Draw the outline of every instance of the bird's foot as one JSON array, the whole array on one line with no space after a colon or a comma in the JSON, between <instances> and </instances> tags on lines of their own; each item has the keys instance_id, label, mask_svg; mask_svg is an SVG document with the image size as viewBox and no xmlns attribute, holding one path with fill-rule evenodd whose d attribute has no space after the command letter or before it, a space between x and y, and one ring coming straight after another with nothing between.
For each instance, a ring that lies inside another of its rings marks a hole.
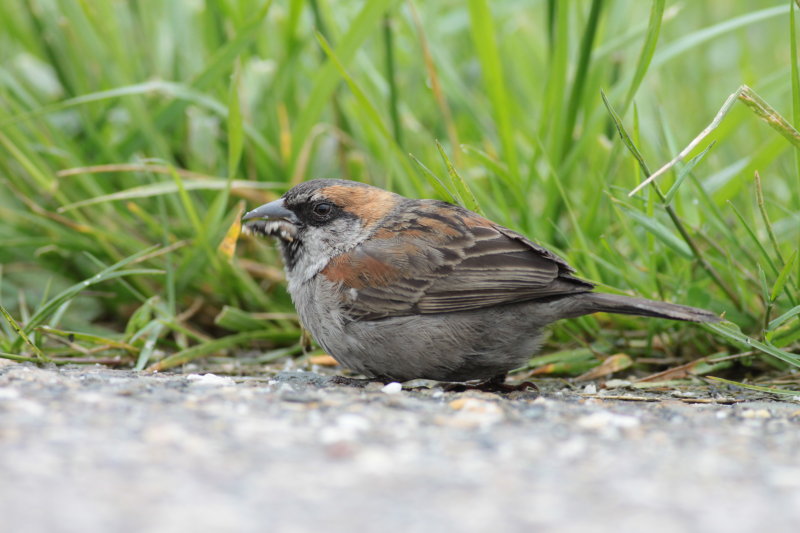
<instances>
[{"instance_id":1,"label":"bird's foot","mask_svg":"<svg viewBox=\"0 0 800 533\"><path fill-rule=\"evenodd\" d=\"M503 394L520 393L531 393L535 396L539 396L539 389L534 383L526 381L513 385L505 383L506 375L500 375L486 380L472 383L468 382L460 382L444 384L444 392L464 392L470 390Z\"/></svg>"}]
</instances>

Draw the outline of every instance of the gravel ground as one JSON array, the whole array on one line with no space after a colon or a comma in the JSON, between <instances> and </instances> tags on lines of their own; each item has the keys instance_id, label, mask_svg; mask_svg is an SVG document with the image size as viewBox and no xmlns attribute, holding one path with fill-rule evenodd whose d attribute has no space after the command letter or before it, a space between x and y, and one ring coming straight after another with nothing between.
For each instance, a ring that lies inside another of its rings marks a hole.
<instances>
[{"instance_id":1,"label":"gravel ground","mask_svg":"<svg viewBox=\"0 0 800 533\"><path fill-rule=\"evenodd\" d=\"M739 403L687 403L709 398L663 394L651 402L588 397L554 382L542 384L542 395L445 392L428 384L355 387L339 385L326 376L308 372L285 372L246 378L181 374L149 375L103 368L43 368L0 361L0 531L5 532L343 531L545 531L574 532L798 531L800 512L800 404L751 397ZM614 396L643 393L611 391Z\"/></svg>"}]
</instances>

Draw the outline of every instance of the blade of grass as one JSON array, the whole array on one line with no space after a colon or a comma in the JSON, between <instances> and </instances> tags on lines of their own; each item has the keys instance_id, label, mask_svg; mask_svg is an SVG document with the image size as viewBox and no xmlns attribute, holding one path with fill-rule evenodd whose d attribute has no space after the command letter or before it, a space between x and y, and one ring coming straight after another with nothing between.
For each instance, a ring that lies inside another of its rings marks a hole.
<instances>
[{"instance_id":1,"label":"blade of grass","mask_svg":"<svg viewBox=\"0 0 800 533\"><path fill-rule=\"evenodd\" d=\"M791 278L792 273L791 268L786 268L787 264L782 254L765 206L763 191L759 173L755 171L755 178L757 205L774 251L782 267L776 286L780 283L780 289L777 291L780 292L788 281L792 287L793 291L787 291L787 295L793 306L796 302L792 293L797 291L796 287ZM774 293L770 300L774 301L778 295ZM794 250L792 261L793 262L798 250Z\"/></svg>"},{"instance_id":2,"label":"blade of grass","mask_svg":"<svg viewBox=\"0 0 800 533\"><path fill-rule=\"evenodd\" d=\"M779 395L790 396L797 396L800 392L800 391L795 391L755 385L749 384L712 376L708 376L705 378L715 382L722 383L733 386L756 391Z\"/></svg>"},{"instance_id":3,"label":"blade of grass","mask_svg":"<svg viewBox=\"0 0 800 533\"><path fill-rule=\"evenodd\" d=\"M90 286L112 279L132 275L143 275L162 274L161 270L147 269L140 269L120 270L126 266L155 250L159 246L152 246L125 258L92 276L66 289L52 298L45 304L39 307L24 327L24 332L29 333L39 326L66 301L72 298Z\"/></svg>"},{"instance_id":4,"label":"blade of grass","mask_svg":"<svg viewBox=\"0 0 800 533\"><path fill-rule=\"evenodd\" d=\"M653 0L647 29L645 42L640 53L636 69L620 112L623 117L626 111L633 99L647 71L655 51L659 36L665 5L665 0Z\"/></svg>"},{"instance_id":5,"label":"blade of grass","mask_svg":"<svg viewBox=\"0 0 800 533\"><path fill-rule=\"evenodd\" d=\"M9 353L0 351L0 359L5 359L18 362L24 362L35 363L40 364L42 361L37 357L31 357L14 354ZM53 362L52 360L48 362Z\"/></svg>"},{"instance_id":6,"label":"blade of grass","mask_svg":"<svg viewBox=\"0 0 800 533\"><path fill-rule=\"evenodd\" d=\"M168 182L161 182L134 187L129 189L64 205L57 210L61 213L79 208L106 202L146 198L180 193L182 188L184 192L203 190L224 190L228 185L228 179L210 179L208 180L183 182L179 185L176 181ZM267 190L283 190L287 188L286 183L266 182L259 182L240 180L234 180L231 184L232 190L244 190L248 189Z\"/></svg>"},{"instance_id":7,"label":"blade of grass","mask_svg":"<svg viewBox=\"0 0 800 533\"><path fill-rule=\"evenodd\" d=\"M85 107L89 104L114 100L129 96L151 96L155 94L160 94L173 98L180 105L194 104L223 117L227 117L228 109L225 105L203 93L191 87L178 83L159 80L154 80L87 94L10 117L0 121L0 128L28 121L41 116L54 115L75 107ZM250 141L263 153L275 159L276 155L274 148L266 139L259 130L250 125L245 123L243 127ZM142 142L135 139L131 142Z\"/></svg>"},{"instance_id":8,"label":"blade of grass","mask_svg":"<svg viewBox=\"0 0 800 533\"><path fill-rule=\"evenodd\" d=\"M411 167L400 146L381 117L376 106L370 101L366 94L346 70L344 65L340 59L322 34L318 32L316 35L319 43L330 62L339 72L342 77L345 81L362 108L392 149L392 151L406 171L410 171Z\"/></svg>"},{"instance_id":9,"label":"blade of grass","mask_svg":"<svg viewBox=\"0 0 800 533\"><path fill-rule=\"evenodd\" d=\"M654 189L661 201L665 210L683 239L691 250L693 256L714 281L717 286L722 289L737 309L742 309L742 303L738 296L723 280L716 271L708 262L688 232L680 218L672 206L665 203L666 198L654 182ZM638 162L645 176L650 176L641 183L652 183L650 171L640 152L625 129L619 116L612 107L605 94L601 91L602 99L608 111L623 142Z\"/></svg>"},{"instance_id":10,"label":"blade of grass","mask_svg":"<svg viewBox=\"0 0 800 533\"><path fill-rule=\"evenodd\" d=\"M228 136L228 150L226 187L214 199L204 218L203 227L216 228L220 226L228 203L234 179L242 156L243 146L243 123L239 96L240 90L240 63L237 59L231 81L229 91L228 118L227 128ZM171 169L171 174L180 176L175 170Z\"/></svg>"},{"instance_id":11,"label":"blade of grass","mask_svg":"<svg viewBox=\"0 0 800 533\"><path fill-rule=\"evenodd\" d=\"M266 320L254 317L252 313L247 312L235 307L227 306L226 304L214 320L214 324L229 330L238 332L247 331L264 330L268 324Z\"/></svg>"},{"instance_id":12,"label":"blade of grass","mask_svg":"<svg viewBox=\"0 0 800 533\"><path fill-rule=\"evenodd\" d=\"M144 343L139 353L134 369L136 371L142 371L150 360L157 346L157 342L164 330L164 325L157 320L154 320L137 333L137 336L145 338Z\"/></svg>"},{"instance_id":13,"label":"blade of grass","mask_svg":"<svg viewBox=\"0 0 800 533\"><path fill-rule=\"evenodd\" d=\"M790 278L793 270L794 264L798 256L798 251L794 250L788 261L785 263L774 284L770 296L770 300L774 302L777 298L779 293L784 290L787 282ZM786 292L793 304L794 304L791 293Z\"/></svg>"},{"instance_id":14,"label":"blade of grass","mask_svg":"<svg viewBox=\"0 0 800 533\"><path fill-rule=\"evenodd\" d=\"M791 78L792 110L793 123L796 128L800 128L800 72L797 48L797 41L795 17L795 6L792 0L789 0L790 6L789 10L790 12L789 22L790 28L790 44ZM800 209L800 149L795 148L794 156L795 166L795 170L797 182L795 190L795 206ZM797 275L800 279L800 263L798 263L798 270ZM800 248L800 236L798 239L798 248Z\"/></svg>"},{"instance_id":15,"label":"blade of grass","mask_svg":"<svg viewBox=\"0 0 800 533\"><path fill-rule=\"evenodd\" d=\"M559 144L565 135L566 125L563 115L566 106L563 101L568 91L568 76L570 41L570 13L566 3L553 0L548 3L548 35L550 39L548 51L548 71L546 75L546 83L544 91L543 106L548 112L542 114L539 126L538 139L544 139L549 149L543 153L552 153L552 158L556 160ZM535 153L534 161L540 155ZM530 165L533 171L535 165Z\"/></svg>"},{"instance_id":16,"label":"blade of grass","mask_svg":"<svg viewBox=\"0 0 800 533\"><path fill-rule=\"evenodd\" d=\"M57 295L34 313L26 324L24 330L28 332L39 326L67 300L75 296L88 287L104 281L120 278L125 276L146 275L159 275L165 273L161 270L153 269L140 269L118 270L113 271L105 271L98 274L73 286ZM119 269L119 264L113 266Z\"/></svg>"},{"instance_id":17,"label":"blade of grass","mask_svg":"<svg viewBox=\"0 0 800 533\"><path fill-rule=\"evenodd\" d=\"M393 137L398 146L403 147L401 121L400 123L398 96L394 47L392 23L391 17L388 13L383 16L383 35L385 58L385 68L389 91L388 107L391 120Z\"/></svg>"},{"instance_id":18,"label":"blade of grass","mask_svg":"<svg viewBox=\"0 0 800 533\"><path fill-rule=\"evenodd\" d=\"M0 313L18 336L20 340L30 347L35 356L35 360L40 363L47 363L51 361L41 350L36 344L32 342L24 330L4 307L0 305Z\"/></svg>"},{"instance_id":19,"label":"blade of grass","mask_svg":"<svg viewBox=\"0 0 800 533\"><path fill-rule=\"evenodd\" d=\"M766 355L773 357L790 365L796 367L800 367L800 356L796 355L773 346L766 342L760 342L742 333L735 324L728 322L726 323L715 324L707 323L701 325L706 329L710 330L740 346L746 349L755 349Z\"/></svg>"},{"instance_id":20,"label":"blade of grass","mask_svg":"<svg viewBox=\"0 0 800 533\"><path fill-rule=\"evenodd\" d=\"M169 315L173 316L177 313L176 282L176 273L175 258L171 253L167 253L165 257L165 281L166 303ZM164 250L169 250L181 241L174 242L171 237L170 220L167 214L166 199L160 196L155 200L158 207L158 216L160 219L159 231L154 232L157 236L160 232L161 242ZM138 300L142 302L146 302L143 294Z\"/></svg>"},{"instance_id":21,"label":"blade of grass","mask_svg":"<svg viewBox=\"0 0 800 533\"><path fill-rule=\"evenodd\" d=\"M244 201L240 201L234 210L235 214L232 221L229 225L224 237L218 247L218 251L222 257L224 257L228 263L232 262L235 254L236 244L241 233L242 227L241 219L246 210Z\"/></svg>"},{"instance_id":22,"label":"blade of grass","mask_svg":"<svg viewBox=\"0 0 800 533\"><path fill-rule=\"evenodd\" d=\"M511 119L512 112L510 97L506 88L506 81L503 71L502 61L497 42L493 17L487 0L469 0L468 4L472 37L481 67L486 88L491 101L499 137L503 150L503 157L507 162L511 176L518 180L520 176L518 165L518 159Z\"/></svg>"},{"instance_id":23,"label":"blade of grass","mask_svg":"<svg viewBox=\"0 0 800 533\"><path fill-rule=\"evenodd\" d=\"M702 44L726 33L732 32L740 28L747 27L771 18L783 16L789 11L787 6L780 5L755 11L748 10L746 14L710 26L691 33L661 48L655 55L652 66L657 67L681 54L695 50Z\"/></svg>"},{"instance_id":24,"label":"blade of grass","mask_svg":"<svg viewBox=\"0 0 800 533\"><path fill-rule=\"evenodd\" d=\"M745 231L757 250L759 251L762 258L776 276L780 276L779 269L755 233L752 225L748 224L743 215L733 204L729 202L729 205ZM751 258L752 261L760 270L761 266L757 259ZM794 302L794 298L785 288L785 290L790 301Z\"/></svg>"},{"instance_id":25,"label":"blade of grass","mask_svg":"<svg viewBox=\"0 0 800 533\"><path fill-rule=\"evenodd\" d=\"M437 140L435 143L440 155L446 166L451 183L461 204L465 207L480 214L484 214L469 186L460 175L450 160L441 144Z\"/></svg>"},{"instance_id":26,"label":"blade of grass","mask_svg":"<svg viewBox=\"0 0 800 533\"><path fill-rule=\"evenodd\" d=\"M671 204L680 187L684 181L689 175L697 164L701 161L714 145L716 141L712 141L701 153L691 159L679 172L673 184L667 192L665 196L665 204Z\"/></svg>"},{"instance_id":27,"label":"blade of grass","mask_svg":"<svg viewBox=\"0 0 800 533\"><path fill-rule=\"evenodd\" d=\"M428 179L428 181L440 197L445 199L451 203L458 204L459 202L456 194L450 191L446 184L423 163L412 154L408 155L417 165L422 171L424 176Z\"/></svg>"},{"instance_id":28,"label":"blade of grass","mask_svg":"<svg viewBox=\"0 0 800 533\"><path fill-rule=\"evenodd\" d=\"M666 172L683 159L706 137L719 126L737 100L741 101L751 109L764 121L796 147L800 148L800 133L748 86L743 85L728 97L710 124L699 134L676 156L672 160L650 175L630 192L628 196L633 196L644 187Z\"/></svg>"},{"instance_id":29,"label":"blade of grass","mask_svg":"<svg viewBox=\"0 0 800 533\"><path fill-rule=\"evenodd\" d=\"M177 189L179 199L184 211L188 218L193 228L199 242L200 246L205 252L214 270L219 272L220 268L219 259L215 252L216 246L211 241L211 237L207 227L201 220L198 214L194 203L190 197L184 185L183 178L176 172L172 169L171 174ZM230 179L225 179L225 191L229 188L231 183Z\"/></svg>"},{"instance_id":30,"label":"blade of grass","mask_svg":"<svg viewBox=\"0 0 800 533\"><path fill-rule=\"evenodd\" d=\"M267 340L275 342L288 342L297 339L300 335L300 331L282 332L277 332L260 330L243 332L213 340L194 346L171 355L149 366L145 370L150 372L161 371L179 366L198 358L206 356L221 351L245 345L257 340Z\"/></svg>"},{"instance_id":31,"label":"blade of grass","mask_svg":"<svg viewBox=\"0 0 800 533\"><path fill-rule=\"evenodd\" d=\"M349 167L347 163L347 150L345 145L340 136L352 136L352 129L347 114L343 111L340 88L337 84L330 96L330 103L333 113L333 127L341 133L333 138L336 145L336 149L337 161L340 167L339 171L342 177L348 177L349 171ZM323 3L319 0L307 0L310 6L313 14L314 24L316 28L316 32L322 35L328 42L335 43L334 35L329 31L326 21L326 17L323 13L323 9L328 10L327 17L328 19L332 18L327 3ZM299 172L299 168L295 167L295 173ZM322 57L323 61L325 57L324 51Z\"/></svg>"},{"instance_id":32,"label":"blade of grass","mask_svg":"<svg viewBox=\"0 0 800 533\"><path fill-rule=\"evenodd\" d=\"M66 338L76 341L88 342L87 343L121 349L133 353L138 352L138 348L122 341L108 337L77 331L71 331L58 329L47 326L40 326L36 330L51 336Z\"/></svg>"},{"instance_id":33,"label":"blade of grass","mask_svg":"<svg viewBox=\"0 0 800 533\"><path fill-rule=\"evenodd\" d=\"M688 245L666 227L655 219L632 209L626 208L622 210L629 216L635 220L667 246L685 258L690 259L694 257L692 251Z\"/></svg>"},{"instance_id":34,"label":"blade of grass","mask_svg":"<svg viewBox=\"0 0 800 533\"><path fill-rule=\"evenodd\" d=\"M234 38L226 42L214 55L208 62L204 69L191 80L190 85L192 89L203 89L221 77L222 73L229 69L235 59L257 36L269 11L273 0L266 0L253 16L238 32ZM155 127L161 130L172 124L185 109L185 102L175 101L158 110L153 120ZM120 145L122 153L132 153L140 147L142 139L138 132L132 132Z\"/></svg>"},{"instance_id":35,"label":"blade of grass","mask_svg":"<svg viewBox=\"0 0 800 533\"><path fill-rule=\"evenodd\" d=\"M755 114L798 149L800 148L800 132L752 89L745 85L738 97L744 104L752 110Z\"/></svg>"},{"instance_id":36,"label":"blade of grass","mask_svg":"<svg viewBox=\"0 0 800 533\"><path fill-rule=\"evenodd\" d=\"M292 133L292 139L294 143L289 168L287 174L292 175L299 158L303 142L307 138L318 119L326 103L333 93L340 78L337 66L333 61L328 61L316 74L311 81L312 90L295 123ZM343 66L350 62L361 45L379 25L384 13L395 4L398 0L373 0L365 3L363 8L352 21L349 30L340 40L336 50L336 55Z\"/></svg>"},{"instance_id":37,"label":"blade of grass","mask_svg":"<svg viewBox=\"0 0 800 533\"><path fill-rule=\"evenodd\" d=\"M228 118L228 155L227 168L228 172L227 176L229 181L232 181L236 174L242 156L244 139L243 120L240 101L241 81L241 69L240 62L237 60L231 81L229 93ZM226 196L230 191L230 186L226 190Z\"/></svg>"},{"instance_id":38,"label":"blade of grass","mask_svg":"<svg viewBox=\"0 0 800 533\"><path fill-rule=\"evenodd\" d=\"M446 129L449 142L455 151L454 154L455 164L460 166L461 162L460 154L456 149L460 144L458 131L454 122L451 110L443 91L440 79L423 26L413 0L407 0L407 5L416 30L423 56L426 72L431 86L431 90L435 100Z\"/></svg>"},{"instance_id":39,"label":"blade of grass","mask_svg":"<svg viewBox=\"0 0 800 533\"><path fill-rule=\"evenodd\" d=\"M779 270L759 238L756 235L752 225L747 223L743 215L740 211L733 203L729 202L729 206L732 210L746 232L750 239L759 251L766 262L770 267L774 274L778 274Z\"/></svg>"},{"instance_id":40,"label":"blade of grass","mask_svg":"<svg viewBox=\"0 0 800 533\"><path fill-rule=\"evenodd\" d=\"M603 8L604 0L593 0L580 45L580 52L575 75L567 105L566 125L563 134L564 136L561 143L560 160L570 151L579 111L582 107L581 102L585 91L587 75L589 70L591 56L598 25Z\"/></svg>"},{"instance_id":41,"label":"blade of grass","mask_svg":"<svg viewBox=\"0 0 800 533\"><path fill-rule=\"evenodd\" d=\"M728 113L738 97L741 88L728 97L710 124L683 149L678 155L665 165L653 173L648 175L645 180L640 183L629 193L629 196L633 196L648 184L653 182L656 178L665 173L676 164L681 161L708 135L719 126L722 120Z\"/></svg>"},{"instance_id":42,"label":"blade of grass","mask_svg":"<svg viewBox=\"0 0 800 533\"><path fill-rule=\"evenodd\" d=\"M767 328L769 331L773 331L794 317L800 315L800 305L794 307L785 313L774 319L770 322Z\"/></svg>"}]
</instances>

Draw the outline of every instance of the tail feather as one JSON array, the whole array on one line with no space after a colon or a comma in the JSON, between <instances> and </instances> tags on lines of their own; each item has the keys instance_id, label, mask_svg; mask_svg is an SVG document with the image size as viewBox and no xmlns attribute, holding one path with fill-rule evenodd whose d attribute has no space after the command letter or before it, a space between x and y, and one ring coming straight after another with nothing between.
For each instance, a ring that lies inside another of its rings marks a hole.
<instances>
[{"instance_id":1,"label":"tail feather","mask_svg":"<svg viewBox=\"0 0 800 533\"><path fill-rule=\"evenodd\" d=\"M684 321L697 322L718 322L722 319L713 313L703 309L657 301L613 294L589 292L574 297L581 302L574 309L576 316L598 312L603 312L662 318Z\"/></svg>"}]
</instances>

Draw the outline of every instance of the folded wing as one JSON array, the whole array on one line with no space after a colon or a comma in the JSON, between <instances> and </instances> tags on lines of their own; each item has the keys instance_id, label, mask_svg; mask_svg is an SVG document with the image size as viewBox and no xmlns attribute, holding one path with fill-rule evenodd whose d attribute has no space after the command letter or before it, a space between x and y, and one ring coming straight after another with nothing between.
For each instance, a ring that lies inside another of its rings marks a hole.
<instances>
[{"instance_id":1,"label":"folded wing","mask_svg":"<svg viewBox=\"0 0 800 533\"><path fill-rule=\"evenodd\" d=\"M436 201L414 202L410 210L413 216L406 217L394 227L381 229L368 240L347 253L336 257L322 272L329 280L340 284L342 302L353 319L375 319L392 316L456 312L590 291L594 285L572 276L573 270L564 260L517 233L497 225L469 211Z\"/></svg>"}]
</instances>

